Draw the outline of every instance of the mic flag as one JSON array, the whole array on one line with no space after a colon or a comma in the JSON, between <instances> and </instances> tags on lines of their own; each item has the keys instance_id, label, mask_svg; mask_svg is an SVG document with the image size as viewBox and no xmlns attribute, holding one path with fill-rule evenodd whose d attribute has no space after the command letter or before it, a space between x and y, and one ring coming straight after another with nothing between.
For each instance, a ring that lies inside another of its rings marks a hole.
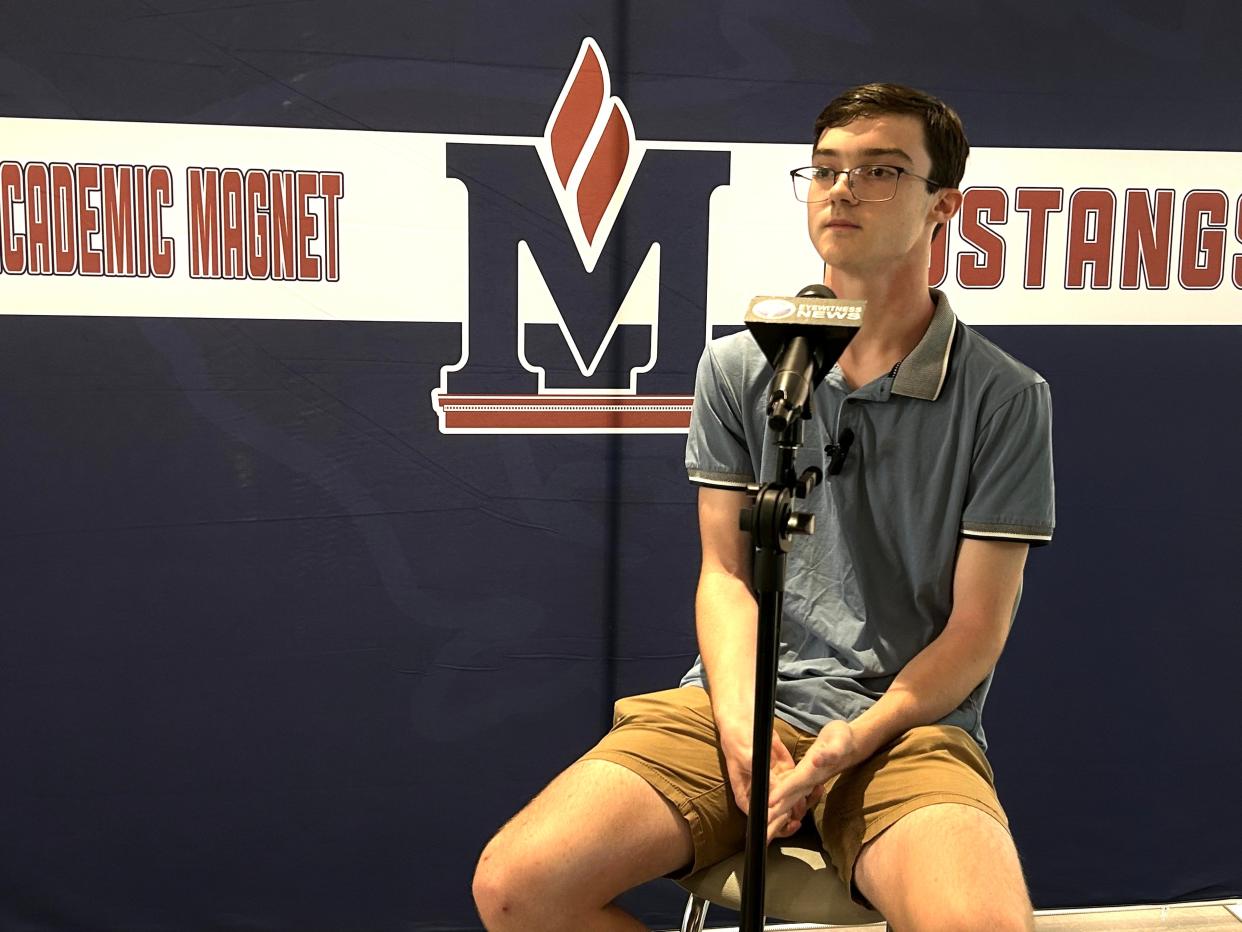
<instances>
[{"instance_id":1,"label":"mic flag","mask_svg":"<svg viewBox=\"0 0 1242 932\"><path fill-rule=\"evenodd\" d=\"M783 432L795 418L809 417L809 402L812 394L862 324L866 301L837 299L830 289L818 284L805 287L796 297L758 296L752 299L745 318L745 324L775 371L770 391L768 409L769 427Z\"/></svg>"}]
</instances>

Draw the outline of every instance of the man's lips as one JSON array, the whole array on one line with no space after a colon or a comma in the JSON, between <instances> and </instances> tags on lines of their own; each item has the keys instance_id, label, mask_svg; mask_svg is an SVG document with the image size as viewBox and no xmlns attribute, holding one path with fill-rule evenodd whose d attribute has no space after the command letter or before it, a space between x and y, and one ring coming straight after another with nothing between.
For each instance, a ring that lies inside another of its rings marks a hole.
<instances>
[{"instance_id":1,"label":"man's lips","mask_svg":"<svg viewBox=\"0 0 1242 932\"><path fill-rule=\"evenodd\" d=\"M829 228L836 228L859 229L859 225L848 221L840 220L833 220L828 222L825 226Z\"/></svg>"}]
</instances>

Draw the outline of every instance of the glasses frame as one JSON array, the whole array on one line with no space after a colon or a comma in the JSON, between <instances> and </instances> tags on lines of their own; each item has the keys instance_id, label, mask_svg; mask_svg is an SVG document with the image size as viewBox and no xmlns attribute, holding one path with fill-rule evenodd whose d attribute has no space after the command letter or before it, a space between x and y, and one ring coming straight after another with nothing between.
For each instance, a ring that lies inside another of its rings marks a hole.
<instances>
[{"instance_id":1,"label":"glasses frame","mask_svg":"<svg viewBox=\"0 0 1242 932\"><path fill-rule=\"evenodd\" d=\"M799 177L813 185L815 179L806 177L800 173L808 171L832 173L833 177L827 189L829 192L836 185L838 175L846 174L848 189L855 200L864 203L881 203L891 200L895 197L902 177L907 176L923 181L940 189L947 186L930 178L916 174L903 167L879 163L869 163L844 170L833 169L823 166L811 165L793 169L789 172L796 198L801 203L820 203L829 200L829 196L812 200L808 197L805 201L797 197L797 186ZM854 173L877 167L890 169L898 173L891 193L887 198L875 199L859 197L853 188L856 177Z\"/></svg>"}]
</instances>

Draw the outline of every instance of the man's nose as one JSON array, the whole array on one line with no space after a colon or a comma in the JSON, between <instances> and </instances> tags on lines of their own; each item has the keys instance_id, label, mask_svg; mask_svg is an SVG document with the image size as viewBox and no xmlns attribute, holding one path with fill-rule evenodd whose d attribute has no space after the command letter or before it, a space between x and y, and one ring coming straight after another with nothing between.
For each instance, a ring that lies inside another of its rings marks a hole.
<instances>
[{"instance_id":1,"label":"man's nose","mask_svg":"<svg viewBox=\"0 0 1242 932\"><path fill-rule=\"evenodd\" d=\"M833 201L842 200L846 200L852 202L857 201L850 187L849 180L850 176L848 171L840 171L835 174L834 180L828 191L828 199Z\"/></svg>"}]
</instances>

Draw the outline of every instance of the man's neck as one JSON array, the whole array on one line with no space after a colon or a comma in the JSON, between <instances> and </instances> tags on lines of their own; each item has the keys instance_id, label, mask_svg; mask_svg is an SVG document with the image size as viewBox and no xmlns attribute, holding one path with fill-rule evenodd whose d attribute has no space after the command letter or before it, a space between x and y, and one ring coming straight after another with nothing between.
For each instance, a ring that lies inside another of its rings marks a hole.
<instances>
[{"instance_id":1,"label":"man's neck","mask_svg":"<svg viewBox=\"0 0 1242 932\"><path fill-rule=\"evenodd\" d=\"M892 357L892 364L905 357L921 340L932 318L935 306L928 289L926 267L913 272L890 272L883 276L868 276L854 275L839 269L827 268L824 281L839 298L867 301L862 324L848 348L850 357L859 360L878 360Z\"/></svg>"},{"instance_id":2,"label":"man's neck","mask_svg":"<svg viewBox=\"0 0 1242 932\"><path fill-rule=\"evenodd\" d=\"M841 298L867 301L862 325L839 358L838 363L849 385L856 389L887 373L917 346L930 324L935 306L928 289L926 266L903 273L891 268L882 276L855 275L836 268L826 268L825 283Z\"/></svg>"}]
</instances>

